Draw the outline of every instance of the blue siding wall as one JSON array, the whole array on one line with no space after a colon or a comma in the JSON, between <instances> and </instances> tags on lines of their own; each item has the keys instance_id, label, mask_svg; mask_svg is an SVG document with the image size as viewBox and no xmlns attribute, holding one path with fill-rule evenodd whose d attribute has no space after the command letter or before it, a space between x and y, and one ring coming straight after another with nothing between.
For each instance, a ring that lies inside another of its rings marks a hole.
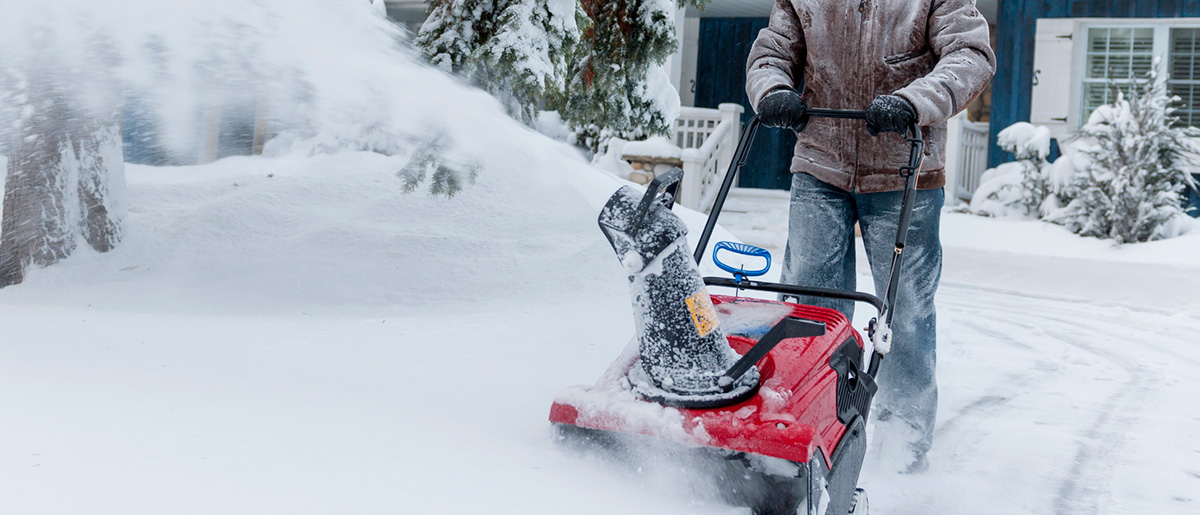
<instances>
[{"instance_id":1,"label":"blue siding wall","mask_svg":"<svg viewBox=\"0 0 1200 515\"><path fill-rule=\"evenodd\" d=\"M989 166L1013 160L1011 154L1002 151L995 145L996 133L1015 122L1030 120L1031 98L1036 22L1039 18L1093 17L1110 18L1135 18L1200 17L1200 0L1001 0L999 8L998 70L993 87L991 118L992 133L989 154Z\"/></svg>"}]
</instances>

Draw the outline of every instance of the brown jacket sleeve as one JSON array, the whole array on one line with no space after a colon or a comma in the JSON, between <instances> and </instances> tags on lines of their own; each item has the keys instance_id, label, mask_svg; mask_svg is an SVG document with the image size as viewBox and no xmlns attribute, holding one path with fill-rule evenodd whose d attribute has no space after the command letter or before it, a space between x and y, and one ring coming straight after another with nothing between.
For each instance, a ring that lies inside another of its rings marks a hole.
<instances>
[{"instance_id":1,"label":"brown jacket sleeve","mask_svg":"<svg viewBox=\"0 0 1200 515\"><path fill-rule=\"evenodd\" d=\"M768 27L761 30L752 47L747 65L746 82L746 91L755 112L759 103L766 94L776 89L785 88L795 88L798 80L802 78L806 55L806 49L803 29L790 0L775 0Z\"/></svg>"},{"instance_id":2,"label":"brown jacket sleeve","mask_svg":"<svg viewBox=\"0 0 1200 515\"><path fill-rule=\"evenodd\" d=\"M920 126L928 126L944 122L962 110L985 89L995 72L996 59L990 44L990 34L987 22L977 9L975 0L934 0L928 22L927 32L932 51L939 59L932 72L894 93L911 102L918 112Z\"/></svg>"}]
</instances>

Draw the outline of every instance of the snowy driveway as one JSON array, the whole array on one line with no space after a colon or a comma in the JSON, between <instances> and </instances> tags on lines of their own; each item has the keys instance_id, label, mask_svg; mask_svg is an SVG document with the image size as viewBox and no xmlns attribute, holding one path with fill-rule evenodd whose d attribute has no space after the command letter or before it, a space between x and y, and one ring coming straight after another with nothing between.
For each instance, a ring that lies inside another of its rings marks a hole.
<instances>
[{"instance_id":1,"label":"snowy driveway","mask_svg":"<svg viewBox=\"0 0 1200 515\"><path fill-rule=\"evenodd\" d=\"M896 476L868 468L865 482L878 513L1195 513L1200 507L1200 413L1194 398L1200 386L1200 320L1185 315L991 291L976 288L946 286L939 295L943 338L939 344L940 418L930 472L922 476Z\"/></svg>"},{"instance_id":2,"label":"snowy driveway","mask_svg":"<svg viewBox=\"0 0 1200 515\"><path fill-rule=\"evenodd\" d=\"M6 334L0 349L0 502L6 513L284 513L739 513L710 501L694 500L668 478L633 477L600 461L563 452L553 443L544 418L550 399L561 385L591 381L616 354L631 332L625 299L607 296L581 305L488 310L466 316L434 315L383 320L324 317L220 317L101 311L81 306L4 306L0 318ZM941 418L929 473L902 477L868 467L864 480L876 514L965 513L1195 513L1200 480L1200 411L1192 399L1200 386L1200 320L1188 316L947 285L941 292L942 342L940 346Z\"/></svg>"}]
</instances>

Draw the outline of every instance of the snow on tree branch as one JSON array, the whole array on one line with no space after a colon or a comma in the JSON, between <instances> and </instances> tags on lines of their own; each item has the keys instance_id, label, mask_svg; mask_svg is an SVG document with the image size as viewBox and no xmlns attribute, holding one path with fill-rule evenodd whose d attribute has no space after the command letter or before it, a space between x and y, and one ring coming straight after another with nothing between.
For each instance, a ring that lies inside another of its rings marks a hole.
<instances>
[{"instance_id":1,"label":"snow on tree branch","mask_svg":"<svg viewBox=\"0 0 1200 515\"><path fill-rule=\"evenodd\" d=\"M563 87L569 51L579 40L579 29L576 20L578 14L575 0L431 0L430 14L415 41L429 62L449 73L460 75L500 100L510 114L528 125L535 123L540 100Z\"/></svg>"}]
</instances>

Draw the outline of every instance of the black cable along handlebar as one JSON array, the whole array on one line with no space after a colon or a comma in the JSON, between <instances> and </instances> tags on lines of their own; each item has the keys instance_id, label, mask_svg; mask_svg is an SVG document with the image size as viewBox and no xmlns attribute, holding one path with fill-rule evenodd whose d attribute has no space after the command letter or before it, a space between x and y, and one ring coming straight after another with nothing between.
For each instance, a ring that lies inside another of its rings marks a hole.
<instances>
[{"instance_id":1,"label":"black cable along handlebar","mask_svg":"<svg viewBox=\"0 0 1200 515\"><path fill-rule=\"evenodd\" d=\"M874 295L858 292L807 287L755 281L737 281L725 278L708 277L704 279L707 285L747 289L793 295L819 296L868 303L875 307L887 328L891 327L898 290L903 251L907 240L915 197L917 178L923 162L925 142L919 124L913 123L905 140L911 144L909 164L898 169L900 176L906 179L902 206L887 289L882 300ZM707 250L708 244L735 177L745 164L749 149L761 124L757 115L746 123L733 159L722 183L694 255L695 260L699 264ZM808 116L817 118L866 120L866 112L853 110L808 109ZM871 361L869 373L875 377L883 355L876 350L875 357ZM876 331L876 325L874 320L870 331Z\"/></svg>"}]
</instances>

